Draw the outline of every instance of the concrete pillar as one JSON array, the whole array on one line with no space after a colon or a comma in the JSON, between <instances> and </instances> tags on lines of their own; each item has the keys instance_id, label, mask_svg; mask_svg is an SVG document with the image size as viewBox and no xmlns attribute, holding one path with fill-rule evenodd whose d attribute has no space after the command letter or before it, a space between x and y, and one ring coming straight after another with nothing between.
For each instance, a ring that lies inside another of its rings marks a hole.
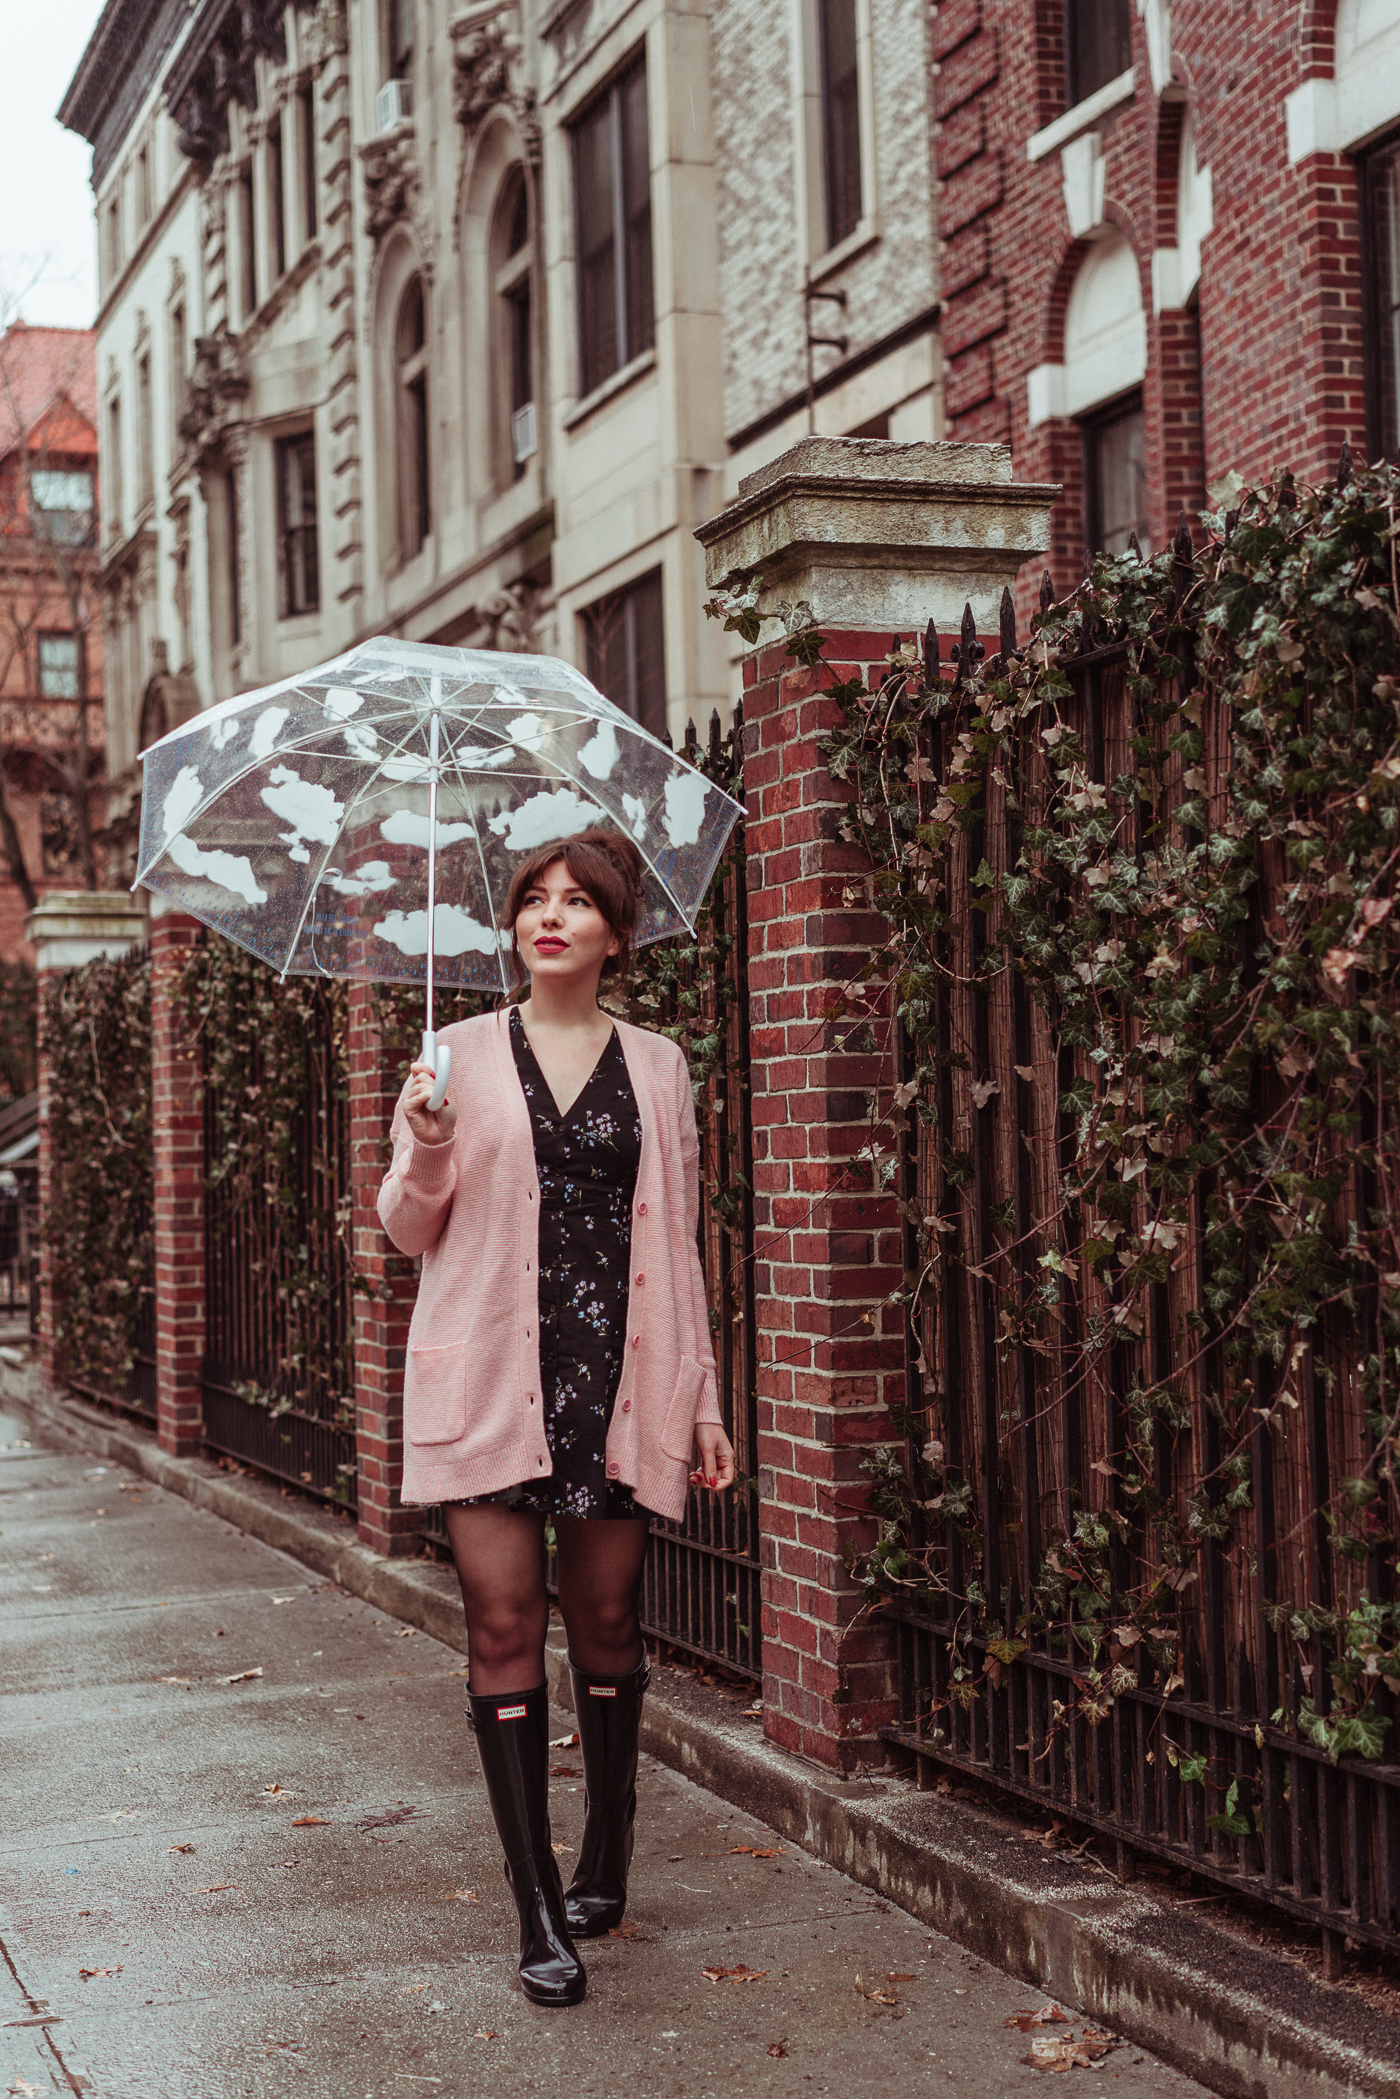
<instances>
[{"instance_id":1,"label":"concrete pillar","mask_svg":"<svg viewBox=\"0 0 1400 2099\"><path fill-rule=\"evenodd\" d=\"M44 1050L44 1006L56 976L100 958L121 956L146 936L146 920L141 906L126 892L51 892L43 895L25 921L25 937L35 946L40 1020L38 1071L40 1145L38 1182L40 1275L40 1359L46 1377L53 1380L57 1371L52 1273L45 1227L49 1209L53 1167L50 1126L51 1076Z\"/></svg>"},{"instance_id":2,"label":"concrete pillar","mask_svg":"<svg viewBox=\"0 0 1400 2099\"><path fill-rule=\"evenodd\" d=\"M898 1440L888 1409L903 1398L903 1311L886 1300L901 1280L902 1244L892 1197L875 1192L871 1166L857 1156L868 1140L867 1096L894 1084L888 1046L871 1055L856 1042L859 1017L888 1018L884 987L860 984L861 971L883 939L883 920L848 903L844 891L865 864L837 832L851 790L829 777L819 743L841 717L826 688L857 673L876 682L894 634L921 635L930 617L948 642L969 603L988 652L996 651L999 597L1025 559L1047 547L1053 487L1014 484L1009 450L1001 446L808 438L741 483L738 500L700 531L711 587L760 579L761 640L743 667L755 1213L765 1733L785 1746L842 1771L882 1757L877 1730L897 1715L892 1630L864 1619L843 1555L874 1542L859 1462L873 1446ZM778 639L787 627L815 622L830 638L823 667L795 668ZM853 1019L825 1017L843 995Z\"/></svg>"}]
</instances>

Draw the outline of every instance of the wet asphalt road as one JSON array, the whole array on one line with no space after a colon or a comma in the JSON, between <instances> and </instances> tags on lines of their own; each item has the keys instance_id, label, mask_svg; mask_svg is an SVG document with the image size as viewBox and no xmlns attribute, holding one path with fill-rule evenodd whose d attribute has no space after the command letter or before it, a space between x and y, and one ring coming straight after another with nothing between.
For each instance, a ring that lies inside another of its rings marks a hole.
<instances>
[{"instance_id":1,"label":"wet asphalt road","mask_svg":"<svg viewBox=\"0 0 1400 2099\"><path fill-rule=\"evenodd\" d=\"M28 1446L16 1421L0 1415L0 1752L5 1810L0 1846L0 2096L88 2092L100 2099L223 2099L295 2093L309 2099L440 2099L511 2092L674 2095L911 2093L1028 2094L1053 2073L1021 2062L1033 2042L1081 2037L1083 2021L1023 2033L1003 2021L1047 2002L676 1775L644 1758L629 1937L588 1944L589 1999L571 2012L529 2007L516 1986L514 1916L462 1711L462 1657L311 1576L294 1562L117 1467ZM1187 2099L1202 2089L1126 2044L1070 2076L1131 2099ZM583 1807L577 1753L559 1746L551 1801L556 1840L576 1847ZM752 1981L706 1980L705 1968L760 1970Z\"/></svg>"}]
</instances>

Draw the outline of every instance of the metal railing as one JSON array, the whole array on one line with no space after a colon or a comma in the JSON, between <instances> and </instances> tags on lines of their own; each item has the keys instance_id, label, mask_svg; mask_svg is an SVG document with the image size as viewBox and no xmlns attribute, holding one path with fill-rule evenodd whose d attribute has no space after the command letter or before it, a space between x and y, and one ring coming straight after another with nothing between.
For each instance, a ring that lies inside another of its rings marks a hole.
<instances>
[{"instance_id":1,"label":"metal railing","mask_svg":"<svg viewBox=\"0 0 1400 2099\"><path fill-rule=\"evenodd\" d=\"M1378 1685L1372 1710L1391 1725L1382 1759L1330 1755L1291 1725L1311 1697L1326 1711L1329 1663L1323 1636L1279 1624L1279 1599L1321 1614L1341 1608L1324 1513L1339 1478L1363 1470L1371 1448L1359 1368L1377 1342L1374 1289L1333 1306L1308 1350L1297 1407L1267 1408L1283 1373L1258 1355L1239 1365L1205 1343L1185 1366L1173 1360L1174 1335L1211 1332L1202 1252L1207 1224L1150 1295L1150 1316L1104 1351L1084 1347L1092 1320L1112 1311L1112 1286L1070 1260L1058 1334L1033 1346L1007 1339L1000 1310L1025 1308L1044 1279L1045 1232L1074 1136L1064 1096L1093 1069L1014 966L984 973L981 960L1006 929L994 910L955 910L942 937L931 1120L901 1137L900 1188L906 1207L906 1271L919 1263L915 1219L939 1217L929 1308L908 1323L906 1389L924 1434L942 1437L947 1476L971 1489L959 1521L914 1505L908 1542L933 1552L944 1594L886 1605L897 1626L900 1721L882 1732L898 1748L981 1779L1111 1838L1124 1879L1141 1852L1322 1928L1326 1964L1339 1959L1343 1935L1393 1949L1400 1934L1400 1698ZM1175 1376L1186 1395L1190 1424L1180 1436L1155 1429L1155 1501L1183 1507L1219 1474L1223 1445L1218 1395L1249 1376L1260 1405L1248 1442L1252 1489L1227 1547L1208 1538L1189 1572L1162 1567L1160 1545L1122 1481L1129 1414L1135 1395ZM1118 1645L1109 1619L1097 1660L1113 1695L1101 1698L1083 1623L1043 1615L1046 1562L1086 1510L1104 1517L1115 1591L1168 1574L1179 1661L1169 1682L1134 1632ZM1136 697L1123 646L1090 630L1066 668L1076 697L1061 705L1113 807L1114 781L1137 770L1146 742L1167 753L1169 731ZM973 875L1014 867L1037 789L1038 739L1026 738L1019 777L988 779L981 819L951 844L945 878L950 899L974 896ZM928 757L940 782L981 699L957 703L932 725ZM1206 723L1206 798L1221 794L1230 751L1221 722ZM1373 1601L1393 1596L1393 1567L1378 1549L1364 1570ZM1285 871L1261 851L1257 868L1260 923ZM1164 758L1159 810L1183 801L1181 757ZM1358 1164L1340 1202L1360 1214L1375 1196ZM895 1080L913 1076L911 1044L900 1031Z\"/></svg>"}]
</instances>

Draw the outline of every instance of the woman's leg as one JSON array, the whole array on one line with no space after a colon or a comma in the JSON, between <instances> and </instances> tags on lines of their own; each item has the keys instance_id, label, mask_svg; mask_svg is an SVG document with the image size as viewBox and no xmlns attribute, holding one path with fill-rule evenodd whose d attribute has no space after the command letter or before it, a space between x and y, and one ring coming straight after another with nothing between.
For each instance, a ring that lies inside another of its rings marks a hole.
<instances>
[{"instance_id":1,"label":"woman's leg","mask_svg":"<svg viewBox=\"0 0 1400 2099\"><path fill-rule=\"evenodd\" d=\"M649 1531L649 1518L587 1520L563 1515L554 1519L558 1545L559 1602L568 1638L569 1658L577 1670L600 1675L621 1675L635 1670L644 1653L638 1611Z\"/></svg>"},{"instance_id":2,"label":"woman's leg","mask_svg":"<svg viewBox=\"0 0 1400 2099\"><path fill-rule=\"evenodd\" d=\"M448 1505L444 1513L469 1629L470 1690L476 1695L529 1690L545 1682L544 1647L548 1618L543 1517L531 1511L512 1510L502 1503L471 1506Z\"/></svg>"},{"instance_id":3,"label":"woman's leg","mask_svg":"<svg viewBox=\"0 0 1400 2099\"><path fill-rule=\"evenodd\" d=\"M577 1870L566 1898L566 1917L573 1936L597 1936L617 1925L624 1915L635 1822L639 1726L649 1667L637 1617L649 1526L647 1519L558 1519L560 1601L568 1633L572 1689L585 1777L585 1823Z\"/></svg>"}]
</instances>

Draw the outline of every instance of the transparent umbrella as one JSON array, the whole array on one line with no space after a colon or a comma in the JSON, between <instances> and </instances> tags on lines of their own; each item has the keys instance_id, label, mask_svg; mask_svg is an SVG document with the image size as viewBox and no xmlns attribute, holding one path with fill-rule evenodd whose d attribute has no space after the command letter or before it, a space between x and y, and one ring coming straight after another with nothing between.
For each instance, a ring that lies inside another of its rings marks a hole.
<instances>
[{"instance_id":1,"label":"transparent umbrella","mask_svg":"<svg viewBox=\"0 0 1400 2099\"><path fill-rule=\"evenodd\" d=\"M285 973L422 982L427 996L423 1057L437 1072L434 1105L446 1094L448 1051L435 1043L433 986L507 988L508 935L497 924L515 866L533 849L606 820L635 840L646 868L638 944L693 930L695 917L741 806L601 695L577 670L553 658L456 649L376 637L312 671L224 702L183 725L145 751L137 880Z\"/></svg>"}]
</instances>

